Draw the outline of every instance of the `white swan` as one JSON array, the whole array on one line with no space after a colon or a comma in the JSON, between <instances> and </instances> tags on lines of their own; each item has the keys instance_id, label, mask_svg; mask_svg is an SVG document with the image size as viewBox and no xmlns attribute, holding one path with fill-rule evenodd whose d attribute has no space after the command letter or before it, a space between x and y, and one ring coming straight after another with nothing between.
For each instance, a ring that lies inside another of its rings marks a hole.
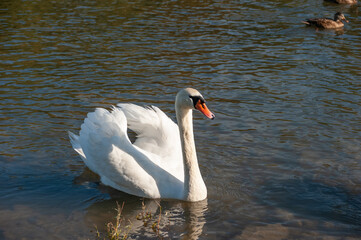
<instances>
[{"instance_id":1,"label":"white swan","mask_svg":"<svg viewBox=\"0 0 361 240\"><path fill-rule=\"evenodd\" d=\"M87 166L101 177L102 183L124 192L141 197L152 198L178 199L188 201L199 201L205 199L207 195L207 190L198 165L193 134L192 109L197 109L210 119L214 119L214 114L209 111L202 96L196 89L187 88L178 92L175 103L176 114L178 126L157 107L142 107L132 104L119 104L110 111L100 108L88 114L81 127L79 136L69 132L69 136L74 150L78 152ZM132 144L127 135L127 126L138 135L136 141Z\"/></svg>"}]
</instances>

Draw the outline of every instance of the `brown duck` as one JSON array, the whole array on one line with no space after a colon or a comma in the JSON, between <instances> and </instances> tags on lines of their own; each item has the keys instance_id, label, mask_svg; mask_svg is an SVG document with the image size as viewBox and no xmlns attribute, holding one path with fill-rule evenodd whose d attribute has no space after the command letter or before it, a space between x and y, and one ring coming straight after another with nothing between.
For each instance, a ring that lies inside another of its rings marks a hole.
<instances>
[{"instance_id":1,"label":"brown duck","mask_svg":"<svg viewBox=\"0 0 361 240\"><path fill-rule=\"evenodd\" d=\"M344 24L342 21L348 22L343 14L339 12L338 12L334 15L334 19L326 18L318 18L308 19L305 21L302 22L309 26L314 26L318 28L331 29L340 28L344 26Z\"/></svg>"},{"instance_id":2,"label":"brown duck","mask_svg":"<svg viewBox=\"0 0 361 240\"><path fill-rule=\"evenodd\" d=\"M357 4L357 0L325 0L325 1L341 4Z\"/></svg>"}]
</instances>

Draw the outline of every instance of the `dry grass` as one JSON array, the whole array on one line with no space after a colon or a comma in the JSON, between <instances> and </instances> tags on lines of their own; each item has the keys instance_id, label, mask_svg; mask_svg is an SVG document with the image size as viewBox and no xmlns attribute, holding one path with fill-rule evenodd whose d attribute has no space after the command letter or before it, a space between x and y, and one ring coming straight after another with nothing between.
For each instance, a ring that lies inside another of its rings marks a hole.
<instances>
[{"instance_id":1,"label":"dry grass","mask_svg":"<svg viewBox=\"0 0 361 240\"><path fill-rule=\"evenodd\" d=\"M117 201L117 206L116 210L117 214L115 218L115 224L112 222L107 223L106 226L107 231L107 235L106 237L101 234L98 230L96 226L95 225L96 231L96 235L97 233L96 239L101 239L106 240L104 239L113 240L123 240L128 239L128 235L131 229L131 222L129 221L128 220L129 224L124 226L124 222L125 220L123 216L122 217L122 213L124 206L124 201L121 207Z\"/></svg>"},{"instance_id":2,"label":"dry grass","mask_svg":"<svg viewBox=\"0 0 361 240\"><path fill-rule=\"evenodd\" d=\"M160 204L157 202L156 202L159 207L160 210L158 218L155 216L149 211L147 211L146 207L143 200L142 205L142 212L138 213L137 216L137 220L143 221L144 228L150 225L153 231L159 239L163 239L163 238L160 234L160 224L162 212L162 208Z\"/></svg>"},{"instance_id":3,"label":"dry grass","mask_svg":"<svg viewBox=\"0 0 361 240\"><path fill-rule=\"evenodd\" d=\"M117 208L115 209L117 213L115 219L115 223L111 222L106 224L106 233L99 232L97 226L95 226L96 232L96 240L125 240L129 238L129 234L132 227L132 222L129 220L126 221L122 213L124 206L124 201L121 206L117 201ZM159 207L159 214L152 214L146 207L143 200L142 205L142 211L136 215L136 219L143 222L143 227L150 227L155 235L157 239L165 239L161 235L160 228L160 224L162 216L162 208L158 202L156 203Z\"/></svg>"}]
</instances>

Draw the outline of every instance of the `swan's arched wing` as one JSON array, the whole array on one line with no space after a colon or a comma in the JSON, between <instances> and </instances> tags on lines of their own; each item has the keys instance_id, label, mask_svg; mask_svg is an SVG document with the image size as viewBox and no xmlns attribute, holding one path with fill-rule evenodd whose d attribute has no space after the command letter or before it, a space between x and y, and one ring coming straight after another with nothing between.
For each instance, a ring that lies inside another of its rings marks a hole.
<instances>
[{"instance_id":1,"label":"swan's arched wing","mask_svg":"<svg viewBox=\"0 0 361 240\"><path fill-rule=\"evenodd\" d=\"M105 184L117 189L134 195L146 197L157 198L164 196L176 196L175 189L181 190L183 186L182 182L172 174L162 167L160 167L160 158L154 154L150 154L131 143L127 135L127 120L123 112L119 109L115 109L111 112L104 109L98 108L95 112L89 113L81 127L79 137L74 134L70 134L73 147L82 157L87 166L101 177L101 181ZM165 185L170 182L174 189L169 189Z\"/></svg>"},{"instance_id":2,"label":"swan's arched wing","mask_svg":"<svg viewBox=\"0 0 361 240\"><path fill-rule=\"evenodd\" d=\"M137 139L133 144L150 153L155 154L161 158L162 164L168 165L167 163L179 169L179 165L183 166L181 146L178 126L162 111L158 108L154 106L148 107L143 107L132 104L118 104L117 106L121 108L127 119L128 127L137 134Z\"/></svg>"}]
</instances>

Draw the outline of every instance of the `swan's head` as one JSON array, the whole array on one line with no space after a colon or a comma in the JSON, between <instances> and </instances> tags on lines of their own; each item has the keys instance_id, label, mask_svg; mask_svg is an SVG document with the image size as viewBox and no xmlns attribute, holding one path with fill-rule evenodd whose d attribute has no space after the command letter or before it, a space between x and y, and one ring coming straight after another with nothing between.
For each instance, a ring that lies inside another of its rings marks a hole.
<instances>
[{"instance_id":1,"label":"swan's head","mask_svg":"<svg viewBox=\"0 0 361 240\"><path fill-rule=\"evenodd\" d=\"M176 104L176 109L183 109L185 110L196 109L203 113L205 116L213 120L215 116L208 108L205 103L205 101L203 97L196 89L190 88L186 88L179 91L176 97L176 101L175 106Z\"/></svg>"}]
</instances>

